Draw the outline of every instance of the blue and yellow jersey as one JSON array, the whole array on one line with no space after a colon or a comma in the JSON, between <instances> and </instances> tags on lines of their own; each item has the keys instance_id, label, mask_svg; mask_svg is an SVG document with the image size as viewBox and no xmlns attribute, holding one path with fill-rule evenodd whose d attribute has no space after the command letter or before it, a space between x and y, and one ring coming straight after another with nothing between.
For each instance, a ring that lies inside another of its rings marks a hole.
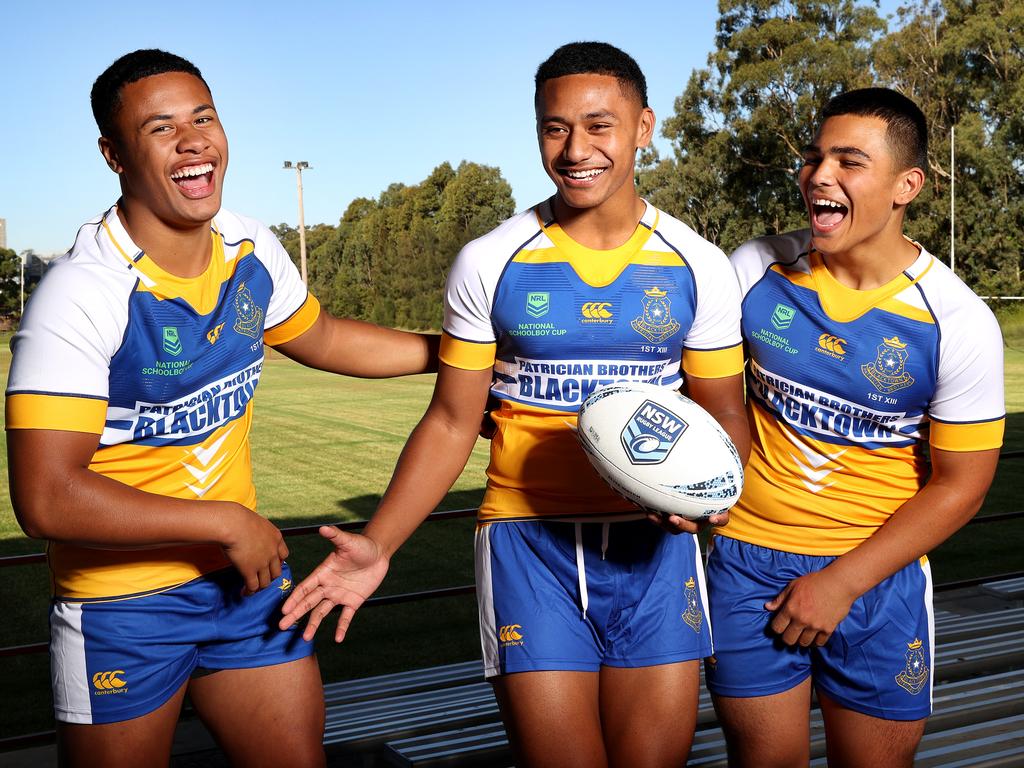
<instances>
[{"instance_id":1,"label":"blue and yellow jersey","mask_svg":"<svg viewBox=\"0 0 1024 768\"><path fill-rule=\"evenodd\" d=\"M637 508L614 493L594 472L571 431L580 404L597 387L619 381L646 381L677 389L684 375L714 379L739 374L743 366L739 325L739 296L735 278L723 253L678 221L649 205L630 240L614 250L591 250L573 241L555 222L549 202L511 218L489 234L467 245L457 257L448 280L441 359L450 366L471 370L493 369L492 395L501 402L493 415L498 429L492 441L487 488L480 512L481 521L509 520L538 517L578 517L637 513Z\"/></svg>"},{"instance_id":2,"label":"blue and yellow jersey","mask_svg":"<svg viewBox=\"0 0 1024 768\"><path fill-rule=\"evenodd\" d=\"M303 286L295 268L273 234L259 223L222 210L214 220L211 233L214 251L204 274L187 280L165 272L132 243L114 208L82 227L71 251L54 264L29 301L19 330L12 341L13 357L6 396L6 428L77 431L99 435L99 446L89 466L93 471L143 491L175 498L234 501L255 510L256 500L249 454L249 433L254 395L263 364L263 345L284 343L306 331L318 317L319 305ZM219 547L207 544L140 550L105 550L51 542L48 551L55 596L75 600L139 595L174 586L230 563Z\"/></svg>"},{"instance_id":3,"label":"blue and yellow jersey","mask_svg":"<svg viewBox=\"0 0 1024 768\"><path fill-rule=\"evenodd\" d=\"M808 230L748 241L731 256L743 295L743 336L748 351L747 390L753 443L742 497L721 534L770 548L810 555L840 555L862 543L923 486L927 474L921 451L925 443L946 451L976 451L1001 446L1004 418L1001 332L991 312L948 268L922 248L916 262L885 286L866 291L852 290L837 281L811 246Z\"/></svg>"}]
</instances>

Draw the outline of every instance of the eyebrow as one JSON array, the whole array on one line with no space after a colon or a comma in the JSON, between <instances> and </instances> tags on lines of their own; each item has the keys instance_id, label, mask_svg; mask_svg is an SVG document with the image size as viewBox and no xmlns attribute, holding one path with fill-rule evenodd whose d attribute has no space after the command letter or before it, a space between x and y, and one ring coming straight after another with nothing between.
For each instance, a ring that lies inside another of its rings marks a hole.
<instances>
[{"instance_id":1,"label":"eyebrow","mask_svg":"<svg viewBox=\"0 0 1024 768\"><path fill-rule=\"evenodd\" d=\"M169 120L173 119L173 115L167 114L155 114L146 118L139 127L144 127L151 122L158 121ZM194 115L207 110L215 111L215 108L210 104L204 104L199 105L193 109L191 114Z\"/></svg>"},{"instance_id":2,"label":"eyebrow","mask_svg":"<svg viewBox=\"0 0 1024 768\"><path fill-rule=\"evenodd\" d=\"M871 156L860 148L852 146L833 146L829 149L829 153L840 155L852 155L861 157L870 160ZM822 154L821 149L816 145L811 144L803 146L800 153L804 154Z\"/></svg>"},{"instance_id":3,"label":"eyebrow","mask_svg":"<svg viewBox=\"0 0 1024 768\"><path fill-rule=\"evenodd\" d=\"M609 110L599 110L582 115L584 120L605 119L610 118L617 119L617 115L613 112ZM573 122L569 119L555 115L546 115L541 118L541 122L559 122L566 123Z\"/></svg>"}]
</instances>

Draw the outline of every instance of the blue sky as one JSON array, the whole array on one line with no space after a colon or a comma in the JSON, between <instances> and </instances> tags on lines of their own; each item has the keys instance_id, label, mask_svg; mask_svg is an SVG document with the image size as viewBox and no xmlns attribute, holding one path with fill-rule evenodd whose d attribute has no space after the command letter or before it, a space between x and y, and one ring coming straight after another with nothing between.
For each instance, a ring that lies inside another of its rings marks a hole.
<instances>
[{"instance_id":1,"label":"blue sky","mask_svg":"<svg viewBox=\"0 0 1024 768\"><path fill-rule=\"evenodd\" d=\"M351 200L360 196L375 197L392 182L417 183L444 160L456 165L463 159L500 167L521 209L550 194L551 187L538 162L532 110L532 77L537 66L558 44L597 38L617 45L636 57L648 79L650 103L660 121L669 116L693 69L703 67L713 46L718 3L701 0L650 0L644 3L569 0L515 3L381 0L377 2L233 0L160 4L5 0L0 8L0 28L10 32L0 45L0 136L5 156L0 177L0 218L7 219L8 247L45 254L65 251L80 224L106 208L118 195L117 180L101 161L87 95L94 79L113 59L135 48L160 47L191 59L205 74L228 134L231 154L223 205L271 224L297 221L295 173L282 170L283 160L307 160L314 169L303 174L305 224L336 223Z\"/></svg>"}]
</instances>

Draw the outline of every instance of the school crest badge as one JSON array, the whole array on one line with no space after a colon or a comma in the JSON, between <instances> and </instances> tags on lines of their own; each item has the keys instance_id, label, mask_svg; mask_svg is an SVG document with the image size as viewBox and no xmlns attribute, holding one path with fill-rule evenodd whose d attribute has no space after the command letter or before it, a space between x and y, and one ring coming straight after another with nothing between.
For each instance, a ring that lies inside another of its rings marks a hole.
<instances>
[{"instance_id":1,"label":"school crest badge","mask_svg":"<svg viewBox=\"0 0 1024 768\"><path fill-rule=\"evenodd\" d=\"M922 691L929 679L930 671L926 663L922 640L916 638L913 642L907 644L905 669L894 677L898 685L911 694L916 695Z\"/></svg>"},{"instance_id":2,"label":"school crest badge","mask_svg":"<svg viewBox=\"0 0 1024 768\"><path fill-rule=\"evenodd\" d=\"M671 302L666 291L656 287L644 291L643 308L642 315L633 319L631 325L634 330L652 343L660 343L677 332L680 328L680 324L671 317Z\"/></svg>"},{"instance_id":3,"label":"school crest badge","mask_svg":"<svg viewBox=\"0 0 1024 768\"><path fill-rule=\"evenodd\" d=\"M234 305L237 316L233 327L236 332L256 339L261 335L263 328L263 311L256 303L249 289L242 283L239 287L234 298Z\"/></svg>"},{"instance_id":4,"label":"school crest badge","mask_svg":"<svg viewBox=\"0 0 1024 768\"><path fill-rule=\"evenodd\" d=\"M702 626L703 616L697 596L694 577L690 577L685 584L684 594L687 605L686 609L682 615L684 622L692 628L695 632L699 633Z\"/></svg>"},{"instance_id":5,"label":"school crest badge","mask_svg":"<svg viewBox=\"0 0 1024 768\"><path fill-rule=\"evenodd\" d=\"M863 374L873 385L880 392L887 394L912 386L915 380L905 369L906 362L909 356L906 343L901 342L898 337L883 338L883 343L876 348L876 357L874 361L860 366Z\"/></svg>"}]
</instances>

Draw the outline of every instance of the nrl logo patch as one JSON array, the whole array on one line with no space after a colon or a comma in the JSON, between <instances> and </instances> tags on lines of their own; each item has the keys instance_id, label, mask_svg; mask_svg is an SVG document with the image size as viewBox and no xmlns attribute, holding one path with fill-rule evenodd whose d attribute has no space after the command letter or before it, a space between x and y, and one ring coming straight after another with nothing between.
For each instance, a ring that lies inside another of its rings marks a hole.
<instances>
[{"instance_id":1,"label":"nrl logo patch","mask_svg":"<svg viewBox=\"0 0 1024 768\"><path fill-rule=\"evenodd\" d=\"M529 316L536 318L540 318L547 314L550 308L550 300L548 292L532 292L527 295L526 304L526 311Z\"/></svg>"},{"instance_id":2,"label":"nrl logo patch","mask_svg":"<svg viewBox=\"0 0 1024 768\"><path fill-rule=\"evenodd\" d=\"M170 326L162 328L162 342L163 350L168 354L174 356L178 356L182 353L183 349L180 339L177 327Z\"/></svg>"},{"instance_id":3,"label":"nrl logo patch","mask_svg":"<svg viewBox=\"0 0 1024 768\"><path fill-rule=\"evenodd\" d=\"M771 318L771 322L774 327L779 330L785 330L790 327L796 315L796 309L782 303L778 303L774 309Z\"/></svg>"},{"instance_id":4,"label":"nrl logo patch","mask_svg":"<svg viewBox=\"0 0 1024 768\"><path fill-rule=\"evenodd\" d=\"M664 461L688 425L682 418L648 399L637 410L628 421L621 434L621 442L631 463L638 465L658 464Z\"/></svg>"}]
</instances>

